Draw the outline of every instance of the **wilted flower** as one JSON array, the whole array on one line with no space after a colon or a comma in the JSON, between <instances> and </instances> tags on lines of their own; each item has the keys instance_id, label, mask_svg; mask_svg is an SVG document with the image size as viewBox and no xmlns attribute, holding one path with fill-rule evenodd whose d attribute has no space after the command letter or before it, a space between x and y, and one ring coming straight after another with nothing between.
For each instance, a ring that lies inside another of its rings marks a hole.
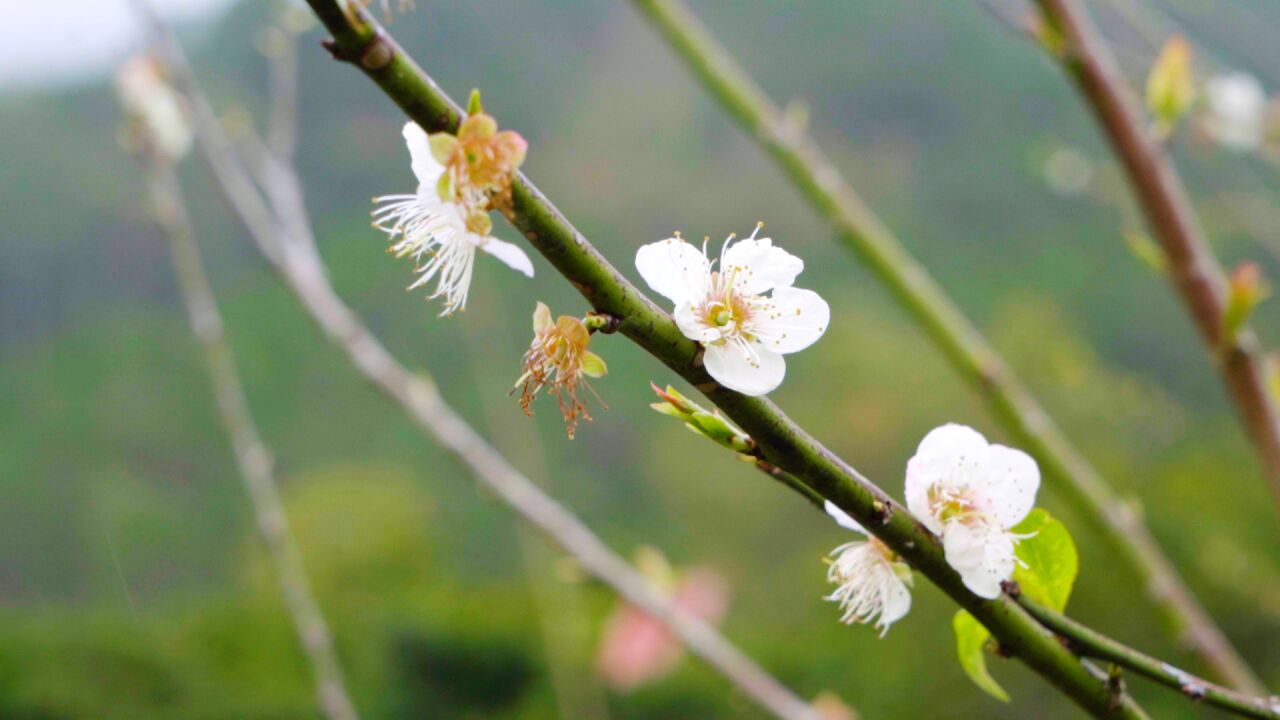
<instances>
[{"instance_id":1,"label":"wilted flower","mask_svg":"<svg viewBox=\"0 0 1280 720\"><path fill-rule=\"evenodd\" d=\"M683 643L674 636L663 622L632 605L620 603L607 621L600 648L597 664L600 673L614 689L625 692L666 675L674 669L684 654ZM667 566L664 573L666 578L653 578L671 594L672 603L676 608L713 626L722 620L728 608L730 593L728 583L717 573L707 568L692 568L675 577L675 573Z\"/></svg>"},{"instance_id":2,"label":"wilted flower","mask_svg":"<svg viewBox=\"0 0 1280 720\"><path fill-rule=\"evenodd\" d=\"M120 67L116 74L116 87L119 99L133 126L134 139L147 152L167 161L177 160L188 152L193 141L184 100L169 84L162 64L158 59L148 54L133 57Z\"/></svg>"},{"instance_id":3,"label":"wilted flower","mask_svg":"<svg viewBox=\"0 0 1280 720\"><path fill-rule=\"evenodd\" d=\"M778 387L786 374L783 355L807 348L825 332L829 321L829 306L816 292L791 287L804 265L800 259L772 245L770 238L755 238L759 225L751 237L735 243L731 234L721 249L718 271L707 257L705 244L701 251L678 236L640 247L636 257L636 268L651 288L675 303L674 317L683 335L703 344L705 368L717 382L740 393L759 397Z\"/></svg>"},{"instance_id":4,"label":"wilted flower","mask_svg":"<svg viewBox=\"0 0 1280 720\"><path fill-rule=\"evenodd\" d=\"M889 626L906 615L911 607L910 591L911 575L909 567L898 559L897 555L881 541L868 533L864 527L831 502L825 500L824 509L840 526L866 536L866 540L848 542L834 549L828 569L828 580L839 587L824 599L839 603L842 613L841 622L848 624L874 622L882 637L888 632Z\"/></svg>"},{"instance_id":5,"label":"wilted flower","mask_svg":"<svg viewBox=\"0 0 1280 720\"><path fill-rule=\"evenodd\" d=\"M497 122L492 116L479 111L462 122L456 136L440 133L431 137L431 147L434 158L446 167L446 175L440 181L440 193L442 197L455 196L466 207L485 207L489 202L499 207L510 202L510 183L527 154L527 142L515 131L507 130L499 132ZM477 100L473 103L479 109Z\"/></svg>"},{"instance_id":6,"label":"wilted flower","mask_svg":"<svg viewBox=\"0 0 1280 720\"><path fill-rule=\"evenodd\" d=\"M591 335L583 322L575 317L563 315L553 322L548 305L538 302L533 317L534 338L522 361L523 374L516 382L516 387L522 389L519 401L521 408L529 415L533 414L530 407L535 395L545 386L556 398L565 421L569 438L574 438L579 418L591 419L585 405L578 397L579 384L590 390L584 377L598 378L606 375L607 369L604 359L587 350Z\"/></svg>"},{"instance_id":7,"label":"wilted flower","mask_svg":"<svg viewBox=\"0 0 1280 720\"><path fill-rule=\"evenodd\" d=\"M1002 582L1011 578L1016 561L1014 545L1022 537L1009 531L1032 510L1040 481L1039 470L1034 460L1021 451L988 442L976 430L957 424L948 424L933 430L923 439L907 466L905 491L908 508L933 532L941 537L947 561L961 576L967 588L981 597L992 598L999 596Z\"/></svg>"},{"instance_id":8,"label":"wilted flower","mask_svg":"<svg viewBox=\"0 0 1280 720\"><path fill-rule=\"evenodd\" d=\"M1206 129L1213 138L1230 149L1241 152L1256 150L1263 139L1267 101L1267 94L1255 76L1242 72L1233 72L1211 78L1206 88L1209 116L1206 121Z\"/></svg>"},{"instance_id":9,"label":"wilted flower","mask_svg":"<svg viewBox=\"0 0 1280 720\"><path fill-rule=\"evenodd\" d=\"M534 274L532 262L518 246L490 236L492 225L488 215L488 194L493 188L477 189L455 180L444 164L433 155L433 145L448 145L450 141L438 142L433 138L445 137L457 143L456 139L446 133L431 137L416 123L408 122L402 131L411 156L412 169L419 183L417 193L409 195L391 195L374 198L374 203L382 203L373 213L375 227L387 233L393 242L389 250L398 257L412 256L418 264L419 277L408 289L415 289L438 277L436 288L430 298L443 297L445 306L441 316L465 307L477 248L497 258L514 269L530 277Z\"/></svg>"}]
</instances>

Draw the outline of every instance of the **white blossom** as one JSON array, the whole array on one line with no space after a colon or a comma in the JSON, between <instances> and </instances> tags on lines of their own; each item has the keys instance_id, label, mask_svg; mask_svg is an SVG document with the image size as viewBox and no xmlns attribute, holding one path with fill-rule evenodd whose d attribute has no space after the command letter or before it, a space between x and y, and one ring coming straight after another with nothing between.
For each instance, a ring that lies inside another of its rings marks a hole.
<instances>
[{"instance_id":1,"label":"white blossom","mask_svg":"<svg viewBox=\"0 0 1280 720\"><path fill-rule=\"evenodd\" d=\"M417 123L409 122L404 127L403 134L410 152L412 168L419 184L416 194L387 195L373 199L380 205L373 213L375 227L387 233L393 240L390 251L398 257L412 256L417 263L418 278L408 289L418 288L436 279L436 287L430 298L444 297L443 316L465 307L477 248L497 258L507 265L529 277L535 274L530 259L518 246L469 229L467 219L473 211L457 201L442 199L438 190L445 168L432 154L427 134Z\"/></svg>"},{"instance_id":2,"label":"white blossom","mask_svg":"<svg viewBox=\"0 0 1280 720\"><path fill-rule=\"evenodd\" d=\"M830 313L827 303L814 291L791 287L804 265L800 259L774 246L769 238L756 238L759 226L751 237L734 243L732 234L725 242L717 262L707 257L705 244L701 250L677 236L642 246L636 256L637 269L650 288L675 303L674 318L684 335L703 344L705 368L717 382L740 393L759 397L778 387L786 374L783 355L800 351L814 342L826 331Z\"/></svg>"},{"instance_id":3,"label":"white blossom","mask_svg":"<svg viewBox=\"0 0 1280 720\"><path fill-rule=\"evenodd\" d=\"M860 524L828 500L824 502L824 509L840 526L866 536L866 540L851 541L834 549L828 571L828 580L839 587L824 599L839 603L842 613L841 621L847 624L874 622L883 637L890 625L906 615L911 607L911 598L908 586L911 581L910 571L885 544L870 535Z\"/></svg>"},{"instance_id":4,"label":"white blossom","mask_svg":"<svg viewBox=\"0 0 1280 720\"><path fill-rule=\"evenodd\" d=\"M1000 594L1002 582L1011 578L1016 561L1015 544L1022 537L1009 531L1032 510L1040 481L1039 470L1034 460L1021 451L988 442L975 430L961 425L949 424L932 430L923 440L907 465L905 490L908 509L933 532L941 537L947 561L961 576L966 586L980 597L993 598Z\"/></svg>"},{"instance_id":5,"label":"white blossom","mask_svg":"<svg viewBox=\"0 0 1280 720\"><path fill-rule=\"evenodd\" d=\"M1263 140L1267 95L1260 83L1254 76L1243 72L1232 72L1210 78L1206 88L1209 113L1206 124L1207 131L1221 144L1235 151L1248 152L1257 149Z\"/></svg>"}]
</instances>

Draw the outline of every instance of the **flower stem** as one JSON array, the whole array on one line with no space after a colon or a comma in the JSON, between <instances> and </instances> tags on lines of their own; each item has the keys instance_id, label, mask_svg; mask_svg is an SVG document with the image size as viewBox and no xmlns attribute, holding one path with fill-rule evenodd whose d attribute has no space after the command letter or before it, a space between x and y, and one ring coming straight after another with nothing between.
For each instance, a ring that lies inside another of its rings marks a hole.
<instances>
[{"instance_id":1,"label":"flower stem","mask_svg":"<svg viewBox=\"0 0 1280 720\"><path fill-rule=\"evenodd\" d=\"M697 346L682 335L671 318L618 272L522 174L512 184L512 206L503 210L508 218L569 282L599 311L620 317L620 332L697 387L758 442L766 459L798 477L804 484L868 526L885 543L983 623L1015 655L1095 717L1144 718L1145 714L1128 695L1114 696L1108 686L1007 595L987 601L968 592L958 574L945 562L939 541L884 492L806 433L767 399L743 396L717 385L695 361ZM429 132L455 129L461 117L461 111L364 11L346 6L359 20L350 23L335 0L307 0L332 34L335 57L351 60L413 119Z\"/></svg>"},{"instance_id":2,"label":"flower stem","mask_svg":"<svg viewBox=\"0 0 1280 720\"><path fill-rule=\"evenodd\" d=\"M1059 494L1090 522L1115 553L1143 581L1151 600L1160 608L1172 633L1179 639L1188 638L1199 656L1222 680L1243 688L1259 687L1257 679L1178 574L1141 519L1133 513L1059 429L1031 393L938 284L863 201L802 128L791 125L747 73L680 0L635 0L635 4L714 98L782 168L805 198L835 226L838 241L858 254L961 375L981 394L1010 435L1036 458Z\"/></svg>"}]
</instances>

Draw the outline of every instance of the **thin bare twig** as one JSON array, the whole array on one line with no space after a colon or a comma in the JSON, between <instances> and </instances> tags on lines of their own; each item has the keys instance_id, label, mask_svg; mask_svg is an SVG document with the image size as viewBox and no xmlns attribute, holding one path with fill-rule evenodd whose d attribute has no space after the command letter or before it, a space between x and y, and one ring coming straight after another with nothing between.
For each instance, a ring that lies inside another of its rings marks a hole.
<instances>
[{"instance_id":1,"label":"thin bare twig","mask_svg":"<svg viewBox=\"0 0 1280 720\"><path fill-rule=\"evenodd\" d=\"M358 714L350 697L328 625L312 593L302 559L292 535L272 467L272 455L261 438L251 412L208 278L203 266L180 186L172 167L156 161L149 170L149 185L157 221L170 239L171 256L190 323L205 354L222 422L230 438L237 465L254 509L257 528L266 549L302 647L313 671L319 705L329 720L358 720Z\"/></svg>"}]
</instances>

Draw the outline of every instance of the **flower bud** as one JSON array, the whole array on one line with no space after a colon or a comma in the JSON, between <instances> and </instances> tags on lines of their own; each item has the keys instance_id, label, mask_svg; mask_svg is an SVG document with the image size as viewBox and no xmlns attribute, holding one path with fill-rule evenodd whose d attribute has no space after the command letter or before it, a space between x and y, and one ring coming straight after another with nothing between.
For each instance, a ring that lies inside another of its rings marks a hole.
<instances>
[{"instance_id":1,"label":"flower bud","mask_svg":"<svg viewBox=\"0 0 1280 720\"><path fill-rule=\"evenodd\" d=\"M1223 337L1225 342L1233 343L1239 331L1248 320L1256 306L1269 296L1270 288L1261 275L1260 269L1256 263L1249 262L1239 265L1233 272L1229 281L1229 289L1226 308L1223 313Z\"/></svg>"},{"instance_id":2,"label":"flower bud","mask_svg":"<svg viewBox=\"0 0 1280 720\"><path fill-rule=\"evenodd\" d=\"M1175 35L1168 40L1157 57L1148 75L1146 87L1146 103L1155 120L1157 132L1162 136L1167 136L1179 119L1191 106L1195 98L1192 67L1192 50L1189 42L1183 36Z\"/></svg>"},{"instance_id":3,"label":"flower bud","mask_svg":"<svg viewBox=\"0 0 1280 720\"><path fill-rule=\"evenodd\" d=\"M755 449L755 443L750 437L727 422L717 411L709 412L686 398L669 385L664 391L651 382L651 388L665 402L650 404L651 408L660 413L681 419L690 430L738 453L752 453Z\"/></svg>"}]
</instances>

